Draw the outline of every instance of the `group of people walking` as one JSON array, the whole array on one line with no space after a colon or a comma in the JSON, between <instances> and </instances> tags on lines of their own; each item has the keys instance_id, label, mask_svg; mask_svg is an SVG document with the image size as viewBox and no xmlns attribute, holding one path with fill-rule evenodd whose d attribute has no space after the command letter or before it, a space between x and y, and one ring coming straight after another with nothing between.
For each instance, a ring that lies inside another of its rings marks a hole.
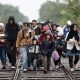
<instances>
[{"instance_id":1,"label":"group of people walking","mask_svg":"<svg viewBox=\"0 0 80 80\"><path fill-rule=\"evenodd\" d=\"M41 25L37 24L37 22L36 20L32 20L32 23L23 23L21 28L15 21L14 17L12 16L10 16L8 22L5 27L4 27L3 23L0 23L0 55L1 61L3 66L2 69L6 69L6 57L8 57L11 68L16 68L16 54L18 51L21 55L21 68L23 71L27 71L32 65L33 67L34 72L36 72L37 68L42 67L44 67L44 73L47 73L49 71L51 63L51 58L53 59L55 66L55 68L59 68L60 66L62 53L64 52L67 57L68 55L69 60L69 64L72 72L74 70L73 67L74 67L73 64L76 66L76 65L79 60L80 46L79 33L78 29L78 25L73 23L70 25L67 24L64 28L58 27L60 26L56 24L51 21L48 21ZM73 57L75 56L75 60L73 61Z\"/></svg>"}]
</instances>

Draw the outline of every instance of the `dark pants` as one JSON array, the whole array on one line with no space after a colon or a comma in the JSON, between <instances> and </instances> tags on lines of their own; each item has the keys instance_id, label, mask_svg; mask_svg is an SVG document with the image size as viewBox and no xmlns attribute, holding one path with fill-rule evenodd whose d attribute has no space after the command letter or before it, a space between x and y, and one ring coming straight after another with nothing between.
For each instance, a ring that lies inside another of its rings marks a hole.
<instances>
[{"instance_id":1,"label":"dark pants","mask_svg":"<svg viewBox=\"0 0 80 80\"><path fill-rule=\"evenodd\" d=\"M6 45L7 51L7 55L9 59L9 63L10 62L12 66L15 66L16 62L16 41L11 41L13 42L10 41L8 42L7 43L7 47Z\"/></svg>"},{"instance_id":2,"label":"dark pants","mask_svg":"<svg viewBox=\"0 0 80 80\"><path fill-rule=\"evenodd\" d=\"M69 56L69 64L70 68L73 68L73 64L76 65L79 60L79 55L75 55L75 60L73 62L73 56Z\"/></svg>"},{"instance_id":3,"label":"dark pants","mask_svg":"<svg viewBox=\"0 0 80 80\"><path fill-rule=\"evenodd\" d=\"M0 54L2 65L6 65L6 46L0 46Z\"/></svg>"},{"instance_id":4,"label":"dark pants","mask_svg":"<svg viewBox=\"0 0 80 80\"><path fill-rule=\"evenodd\" d=\"M60 57L58 60L54 60L54 62L55 66L59 65L60 67Z\"/></svg>"},{"instance_id":5,"label":"dark pants","mask_svg":"<svg viewBox=\"0 0 80 80\"><path fill-rule=\"evenodd\" d=\"M49 70L50 66L50 63L51 57L45 56L43 56L43 61L44 71L45 71Z\"/></svg>"},{"instance_id":6,"label":"dark pants","mask_svg":"<svg viewBox=\"0 0 80 80\"><path fill-rule=\"evenodd\" d=\"M58 60L54 60L54 62L55 66L59 65L60 67L61 61L62 49L57 49L57 51L60 57Z\"/></svg>"},{"instance_id":7,"label":"dark pants","mask_svg":"<svg viewBox=\"0 0 80 80\"><path fill-rule=\"evenodd\" d=\"M30 68L31 63L33 66L33 70L35 70L36 72L37 66L38 54L34 53L29 53L28 56L28 64Z\"/></svg>"}]
</instances>

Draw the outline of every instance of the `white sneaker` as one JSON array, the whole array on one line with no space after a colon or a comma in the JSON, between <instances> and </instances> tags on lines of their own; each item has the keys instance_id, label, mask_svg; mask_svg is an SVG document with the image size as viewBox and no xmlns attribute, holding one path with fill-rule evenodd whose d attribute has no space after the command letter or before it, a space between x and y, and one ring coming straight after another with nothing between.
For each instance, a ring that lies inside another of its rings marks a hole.
<instances>
[{"instance_id":1,"label":"white sneaker","mask_svg":"<svg viewBox=\"0 0 80 80\"><path fill-rule=\"evenodd\" d=\"M74 66L76 70L77 69L80 67L77 65Z\"/></svg>"},{"instance_id":2,"label":"white sneaker","mask_svg":"<svg viewBox=\"0 0 80 80\"><path fill-rule=\"evenodd\" d=\"M11 67L11 64L9 62L8 67Z\"/></svg>"},{"instance_id":3,"label":"white sneaker","mask_svg":"<svg viewBox=\"0 0 80 80\"><path fill-rule=\"evenodd\" d=\"M27 69L23 69L23 72L27 71Z\"/></svg>"},{"instance_id":4,"label":"white sneaker","mask_svg":"<svg viewBox=\"0 0 80 80\"><path fill-rule=\"evenodd\" d=\"M17 67L13 66L10 68L14 69Z\"/></svg>"},{"instance_id":5,"label":"white sneaker","mask_svg":"<svg viewBox=\"0 0 80 80\"><path fill-rule=\"evenodd\" d=\"M70 71L74 71L73 67L72 69L71 67Z\"/></svg>"},{"instance_id":6,"label":"white sneaker","mask_svg":"<svg viewBox=\"0 0 80 80\"><path fill-rule=\"evenodd\" d=\"M58 65L54 68L58 69L60 67Z\"/></svg>"}]
</instances>

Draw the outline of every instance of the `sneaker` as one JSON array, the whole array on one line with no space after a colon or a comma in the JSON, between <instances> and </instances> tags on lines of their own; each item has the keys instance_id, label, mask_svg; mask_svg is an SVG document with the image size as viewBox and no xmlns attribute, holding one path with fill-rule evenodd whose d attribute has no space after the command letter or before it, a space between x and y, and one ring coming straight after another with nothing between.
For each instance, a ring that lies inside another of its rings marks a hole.
<instances>
[{"instance_id":1,"label":"sneaker","mask_svg":"<svg viewBox=\"0 0 80 80\"><path fill-rule=\"evenodd\" d=\"M47 71L44 70L44 74L47 74Z\"/></svg>"},{"instance_id":2,"label":"sneaker","mask_svg":"<svg viewBox=\"0 0 80 80\"><path fill-rule=\"evenodd\" d=\"M4 67L3 65L2 69L6 69L5 65Z\"/></svg>"},{"instance_id":3,"label":"sneaker","mask_svg":"<svg viewBox=\"0 0 80 80\"><path fill-rule=\"evenodd\" d=\"M11 63L10 64L9 62L8 67L11 67Z\"/></svg>"},{"instance_id":4,"label":"sneaker","mask_svg":"<svg viewBox=\"0 0 80 80\"><path fill-rule=\"evenodd\" d=\"M17 67L13 66L10 68L14 69Z\"/></svg>"},{"instance_id":5,"label":"sneaker","mask_svg":"<svg viewBox=\"0 0 80 80\"><path fill-rule=\"evenodd\" d=\"M28 69L23 69L23 72L26 72L27 70Z\"/></svg>"},{"instance_id":6,"label":"sneaker","mask_svg":"<svg viewBox=\"0 0 80 80\"><path fill-rule=\"evenodd\" d=\"M75 65L74 68L77 69L80 67L77 65Z\"/></svg>"},{"instance_id":7,"label":"sneaker","mask_svg":"<svg viewBox=\"0 0 80 80\"><path fill-rule=\"evenodd\" d=\"M54 68L58 69L60 67L58 65Z\"/></svg>"},{"instance_id":8,"label":"sneaker","mask_svg":"<svg viewBox=\"0 0 80 80\"><path fill-rule=\"evenodd\" d=\"M23 68L23 67L21 67L20 69L22 72Z\"/></svg>"},{"instance_id":9,"label":"sneaker","mask_svg":"<svg viewBox=\"0 0 80 80\"><path fill-rule=\"evenodd\" d=\"M71 67L70 71L74 71L73 67L72 69Z\"/></svg>"}]
</instances>

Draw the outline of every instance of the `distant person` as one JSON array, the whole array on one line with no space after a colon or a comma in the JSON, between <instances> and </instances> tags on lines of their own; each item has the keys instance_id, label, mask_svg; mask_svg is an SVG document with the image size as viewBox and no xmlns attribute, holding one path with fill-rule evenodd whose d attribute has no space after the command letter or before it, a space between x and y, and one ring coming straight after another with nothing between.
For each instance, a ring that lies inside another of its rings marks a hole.
<instances>
[{"instance_id":1,"label":"distant person","mask_svg":"<svg viewBox=\"0 0 80 80\"><path fill-rule=\"evenodd\" d=\"M15 68L16 64L16 43L17 35L19 30L19 26L18 25L15 21L15 20L13 16L10 16L8 20L8 22L5 27L5 31L7 36L6 38L7 42L7 47L6 45L7 49L7 55L9 59L10 64L12 67L10 68Z\"/></svg>"},{"instance_id":2,"label":"distant person","mask_svg":"<svg viewBox=\"0 0 80 80\"><path fill-rule=\"evenodd\" d=\"M34 38L35 37L37 40L38 38L41 33L41 28L37 25L37 21L36 20L32 20L32 23L31 27L33 31L34 29L35 34Z\"/></svg>"},{"instance_id":3,"label":"distant person","mask_svg":"<svg viewBox=\"0 0 80 80\"><path fill-rule=\"evenodd\" d=\"M64 40L66 38L66 34L70 31L70 28L71 24L72 24L70 20L68 20L67 23L68 24L63 27L64 36Z\"/></svg>"},{"instance_id":4,"label":"distant person","mask_svg":"<svg viewBox=\"0 0 80 80\"><path fill-rule=\"evenodd\" d=\"M52 26L50 25L52 25L52 21L46 21L44 26L43 29L43 30L47 32L48 30L52 30Z\"/></svg>"}]
</instances>

